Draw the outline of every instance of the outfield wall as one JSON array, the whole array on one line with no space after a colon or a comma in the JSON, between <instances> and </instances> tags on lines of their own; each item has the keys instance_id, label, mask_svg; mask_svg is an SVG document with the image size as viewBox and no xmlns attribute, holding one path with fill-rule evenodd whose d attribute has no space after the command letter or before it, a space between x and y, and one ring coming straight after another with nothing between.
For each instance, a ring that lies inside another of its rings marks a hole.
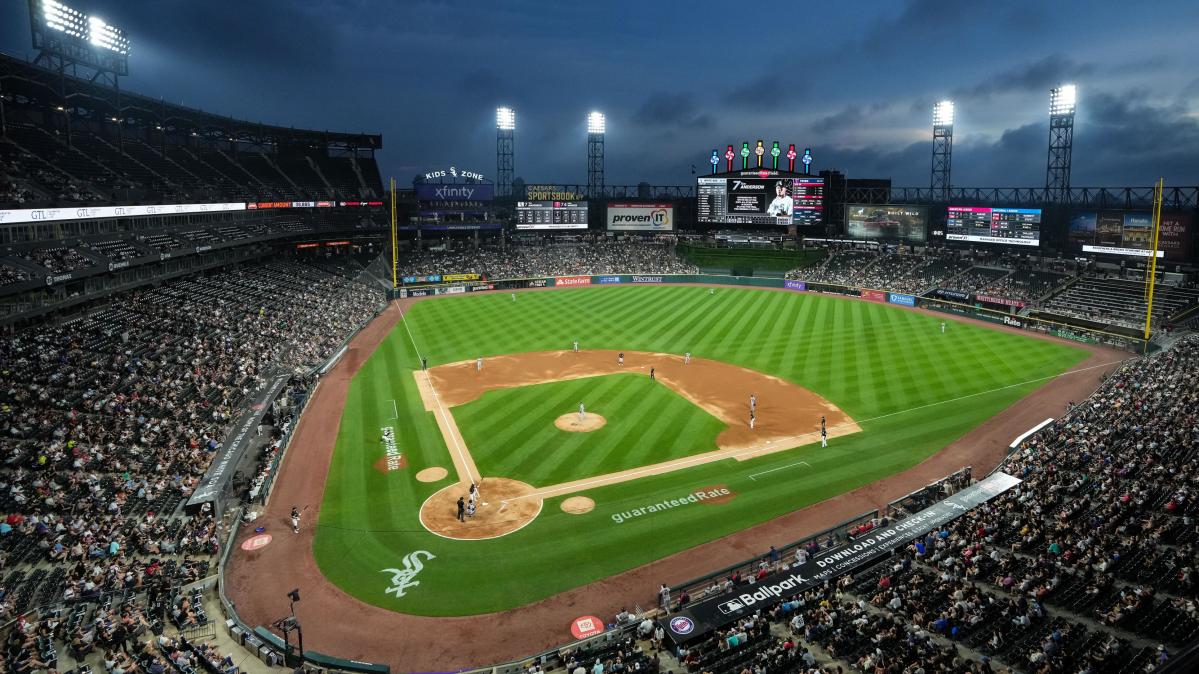
<instances>
[{"instance_id":1,"label":"outfield wall","mask_svg":"<svg viewBox=\"0 0 1199 674\"><path fill-rule=\"evenodd\" d=\"M1105 344L1142 353L1151 346L1140 338L1105 329L1084 327L1048 319L1014 314L1015 304L1005 309L994 309L983 305L990 300L979 300L971 293L943 294L939 296L922 296L861 287L789 279L707 274L625 274L585 275L488 280L472 275L439 275L406 279L436 279L438 283L411 285L389 290L389 299L447 295L535 288L636 285L698 284L757 287L858 297L864 300L906 307L927 309L986 321L1020 329L1037 331L1061 338L1088 344ZM463 282L462 276L477 279ZM445 283L448 279L459 282Z\"/></svg>"}]
</instances>

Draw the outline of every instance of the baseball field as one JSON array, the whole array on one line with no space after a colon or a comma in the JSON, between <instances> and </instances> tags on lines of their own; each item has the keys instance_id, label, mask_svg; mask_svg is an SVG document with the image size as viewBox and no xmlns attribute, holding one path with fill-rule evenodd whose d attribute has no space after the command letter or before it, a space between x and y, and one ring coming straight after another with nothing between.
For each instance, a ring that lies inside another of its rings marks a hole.
<instances>
[{"instance_id":1,"label":"baseball field","mask_svg":"<svg viewBox=\"0 0 1199 674\"><path fill-rule=\"evenodd\" d=\"M428 616L472 615L514 608L653 561L910 468L1089 356L1082 348L956 321L916 311L831 296L730 288L620 286L547 292L473 294L416 302L351 380L316 525L313 554L324 576L353 597L390 610ZM473 481L481 486L474 517L458 518L457 503ZM827 417L828 447L820 447L820 416ZM750 394L756 395L754 428L749 428Z\"/></svg>"}]
</instances>

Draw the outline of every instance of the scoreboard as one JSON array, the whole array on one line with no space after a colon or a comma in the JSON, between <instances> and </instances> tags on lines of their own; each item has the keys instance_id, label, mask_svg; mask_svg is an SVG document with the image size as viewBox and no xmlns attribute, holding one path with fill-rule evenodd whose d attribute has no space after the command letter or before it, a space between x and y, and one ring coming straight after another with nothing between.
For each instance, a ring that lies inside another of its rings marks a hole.
<instances>
[{"instance_id":1,"label":"scoreboard","mask_svg":"<svg viewBox=\"0 0 1199 674\"><path fill-rule=\"evenodd\" d=\"M803 226L821 224L824 219L824 178L807 176L797 177L792 174L782 174L778 171L749 170L714 176L697 178L697 213L699 221L708 223L754 225L799 225Z\"/></svg>"},{"instance_id":2,"label":"scoreboard","mask_svg":"<svg viewBox=\"0 0 1199 674\"><path fill-rule=\"evenodd\" d=\"M949 206L947 216L946 239L960 241L1028 246L1039 246L1042 209L1001 208Z\"/></svg>"},{"instance_id":3,"label":"scoreboard","mask_svg":"<svg viewBox=\"0 0 1199 674\"><path fill-rule=\"evenodd\" d=\"M588 208L585 202L543 201L521 201L516 204L516 230L588 229Z\"/></svg>"}]
</instances>

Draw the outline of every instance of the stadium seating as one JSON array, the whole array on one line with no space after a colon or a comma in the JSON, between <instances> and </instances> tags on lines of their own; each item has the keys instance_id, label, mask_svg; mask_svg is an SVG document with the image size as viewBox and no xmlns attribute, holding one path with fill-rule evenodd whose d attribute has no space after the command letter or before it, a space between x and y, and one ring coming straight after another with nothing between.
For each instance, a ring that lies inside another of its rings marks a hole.
<instances>
[{"instance_id":1,"label":"stadium seating","mask_svg":"<svg viewBox=\"0 0 1199 674\"><path fill-rule=\"evenodd\" d=\"M278 368L309 368L321 361L383 305L381 289L301 263L282 261L262 266L185 279L133 293L107 309L78 320L19 331L0 345L0 452L5 464L0 470L0 620L23 616L13 633L29 637L9 654L33 669L49 668L63 655L80 662L168 623L184 631L210 622L196 589L183 594L178 587L209 575L219 543L217 524L209 512L182 517L180 507L207 467L245 397ZM159 643L179 671L228 658L208 646ZM35 258L49 269L65 269L78 260L60 249L38 250ZM110 259L124 259L136 249L121 240L90 247ZM176 645L192 656L175 656Z\"/></svg>"},{"instance_id":2,"label":"stadium seating","mask_svg":"<svg viewBox=\"0 0 1199 674\"><path fill-rule=\"evenodd\" d=\"M1133 328L1142 327L1147 307L1147 288L1143 281L1113 278L1082 278L1045 302L1045 310L1050 313L1090 320L1108 321L1115 324ZM1159 322L1199 302L1199 290L1179 287L1167 284L1158 284L1155 290L1154 303L1154 321Z\"/></svg>"}]
</instances>

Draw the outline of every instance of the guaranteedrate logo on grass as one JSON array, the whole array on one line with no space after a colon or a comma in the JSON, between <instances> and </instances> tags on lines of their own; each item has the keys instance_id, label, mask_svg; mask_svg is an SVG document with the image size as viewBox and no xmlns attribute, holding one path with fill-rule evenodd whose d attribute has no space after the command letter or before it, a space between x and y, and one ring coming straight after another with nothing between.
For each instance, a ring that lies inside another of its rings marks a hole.
<instances>
[{"instance_id":1,"label":"guaranteedrate logo on grass","mask_svg":"<svg viewBox=\"0 0 1199 674\"><path fill-rule=\"evenodd\" d=\"M717 485L708 487L702 487L683 497L675 499L664 500L657 503L617 513L611 515L612 520L617 524L649 514L697 503L706 504L718 504L728 502L737 494L723 485Z\"/></svg>"}]
</instances>

